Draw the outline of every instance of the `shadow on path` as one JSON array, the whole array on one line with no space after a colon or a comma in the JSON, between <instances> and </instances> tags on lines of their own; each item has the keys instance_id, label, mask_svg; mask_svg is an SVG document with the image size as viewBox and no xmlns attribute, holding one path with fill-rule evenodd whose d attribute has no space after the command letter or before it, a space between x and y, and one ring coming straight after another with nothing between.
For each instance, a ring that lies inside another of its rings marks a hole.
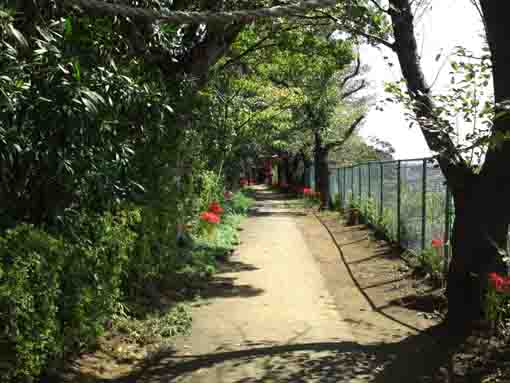
<instances>
[{"instance_id":1,"label":"shadow on path","mask_svg":"<svg viewBox=\"0 0 510 383\"><path fill-rule=\"evenodd\" d=\"M204 355L177 356L172 350L165 350L157 353L142 363L136 372L118 379L104 380L95 380L91 377L81 376L79 381L121 383L155 383L172 382L200 371L203 378L209 372L199 370L220 367L212 375L214 381L234 383L276 382L290 383L303 382L349 382L356 377L357 381L380 383L432 383L447 382L445 368L448 364L448 348L433 341L432 331L411 336L397 343L382 343L363 345L349 341L289 344L249 347L234 351L221 351ZM218 380L218 374L228 374L237 369L241 369L247 365L257 366L258 376L247 376L233 380Z\"/></svg>"}]
</instances>

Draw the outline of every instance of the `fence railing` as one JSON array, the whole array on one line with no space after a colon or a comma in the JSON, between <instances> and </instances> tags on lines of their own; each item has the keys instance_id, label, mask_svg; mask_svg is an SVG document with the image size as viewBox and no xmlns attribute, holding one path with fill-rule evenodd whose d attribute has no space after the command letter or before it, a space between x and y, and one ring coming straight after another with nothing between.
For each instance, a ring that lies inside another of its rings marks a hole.
<instances>
[{"instance_id":1,"label":"fence railing","mask_svg":"<svg viewBox=\"0 0 510 383\"><path fill-rule=\"evenodd\" d=\"M433 239L441 239L446 245L449 241L454 212L450 194L446 186L444 177L435 160L431 158L421 158L419 159L364 163L348 167L336 167L330 164L330 194L332 201L344 208L352 206L359 208L366 219L372 224L385 231L388 237L392 240L399 243L402 247L417 253L429 248ZM311 188L315 186L313 166L308 173Z\"/></svg>"}]
</instances>

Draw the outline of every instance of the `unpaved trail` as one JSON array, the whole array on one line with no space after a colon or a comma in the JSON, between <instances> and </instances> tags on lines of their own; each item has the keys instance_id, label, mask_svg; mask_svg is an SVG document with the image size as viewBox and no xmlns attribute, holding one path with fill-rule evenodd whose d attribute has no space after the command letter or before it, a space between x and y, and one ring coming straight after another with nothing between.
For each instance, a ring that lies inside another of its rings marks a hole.
<instances>
[{"instance_id":1,"label":"unpaved trail","mask_svg":"<svg viewBox=\"0 0 510 383\"><path fill-rule=\"evenodd\" d=\"M326 231L314 217L306 216L301 210L288 208L283 200L273 193L260 189L256 212L243 225L242 242L238 250L228 263L229 269L217 276L210 294L193 312L194 322L191 335L177 340L175 350L155 355L132 381L140 382L227 383L272 382L414 382L415 366L421 352L417 347L423 344L421 337L413 335L410 330L372 311L368 303L356 287L338 256L338 250L333 244Z\"/></svg>"}]
</instances>

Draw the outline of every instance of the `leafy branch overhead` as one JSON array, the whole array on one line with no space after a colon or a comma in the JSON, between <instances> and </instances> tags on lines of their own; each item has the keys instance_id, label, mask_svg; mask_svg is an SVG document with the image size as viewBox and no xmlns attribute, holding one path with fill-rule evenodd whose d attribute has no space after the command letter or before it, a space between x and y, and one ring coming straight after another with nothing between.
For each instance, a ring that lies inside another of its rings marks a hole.
<instances>
[{"instance_id":1,"label":"leafy branch overhead","mask_svg":"<svg viewBox=\"0 0 510 383\"><path fill-rule=\"evenodd\" d=\"M85 10L105 15L130 17L143 20L156 22L167 22L181 24L193 23L194 24L202 23L213 24L225 24L233 22L243 22L252 21L258 18L270 17L274 18L281 17L300 17L302 12L323 8L333 7L337 4L338 0L317 0L299 1L294 4L282 5L272 7L255 9L239 10L227 12L218 11L208 12L168 11L154 11L142 8L116 3L112 3L99 0L64 0L68 4L79 7Z\"/></svg>"}]
</instances>

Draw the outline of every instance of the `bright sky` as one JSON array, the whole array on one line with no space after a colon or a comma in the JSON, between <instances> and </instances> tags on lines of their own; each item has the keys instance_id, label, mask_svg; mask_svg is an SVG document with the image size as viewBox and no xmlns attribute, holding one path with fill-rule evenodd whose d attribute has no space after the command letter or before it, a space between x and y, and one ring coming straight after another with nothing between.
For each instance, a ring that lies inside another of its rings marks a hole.
<instances>
[{"instance_id":1,"label":"bright sky","mask_svg":"<svg viewBox=\"0 0 510 383\"><path fill-rule=\"evenodd\" d=\"M448 87L450 78L448 74L450 67L445 61L455 46L460 45L476 53L480 51L483 44L482 34L483 28L480 18L476 10L469 0L432 0L432 8L421 20L416 27L419 34L419 46L422 51L422 62L428 83L431 84L438 73L441 73L433 88L435 91ZM386 103L383 112L374 110L370 111L366 122L360 133L365 137L376 136L391 143L396 150L395 157L401 159L423 157L431 154L418 127L409 128L409 123L405 120L403 106ZM384 82L391 81L399 81L402 77L396 55L387 48L375 48L365 45L361 50L361 59L363 64L369 65L371 69L367 76L380 99L385 99ZM382 57L387 56L394 65L390 67ZM435 58L438 53L442 53L441 59L436 62Z\"/></svg>"}]
</instances>

